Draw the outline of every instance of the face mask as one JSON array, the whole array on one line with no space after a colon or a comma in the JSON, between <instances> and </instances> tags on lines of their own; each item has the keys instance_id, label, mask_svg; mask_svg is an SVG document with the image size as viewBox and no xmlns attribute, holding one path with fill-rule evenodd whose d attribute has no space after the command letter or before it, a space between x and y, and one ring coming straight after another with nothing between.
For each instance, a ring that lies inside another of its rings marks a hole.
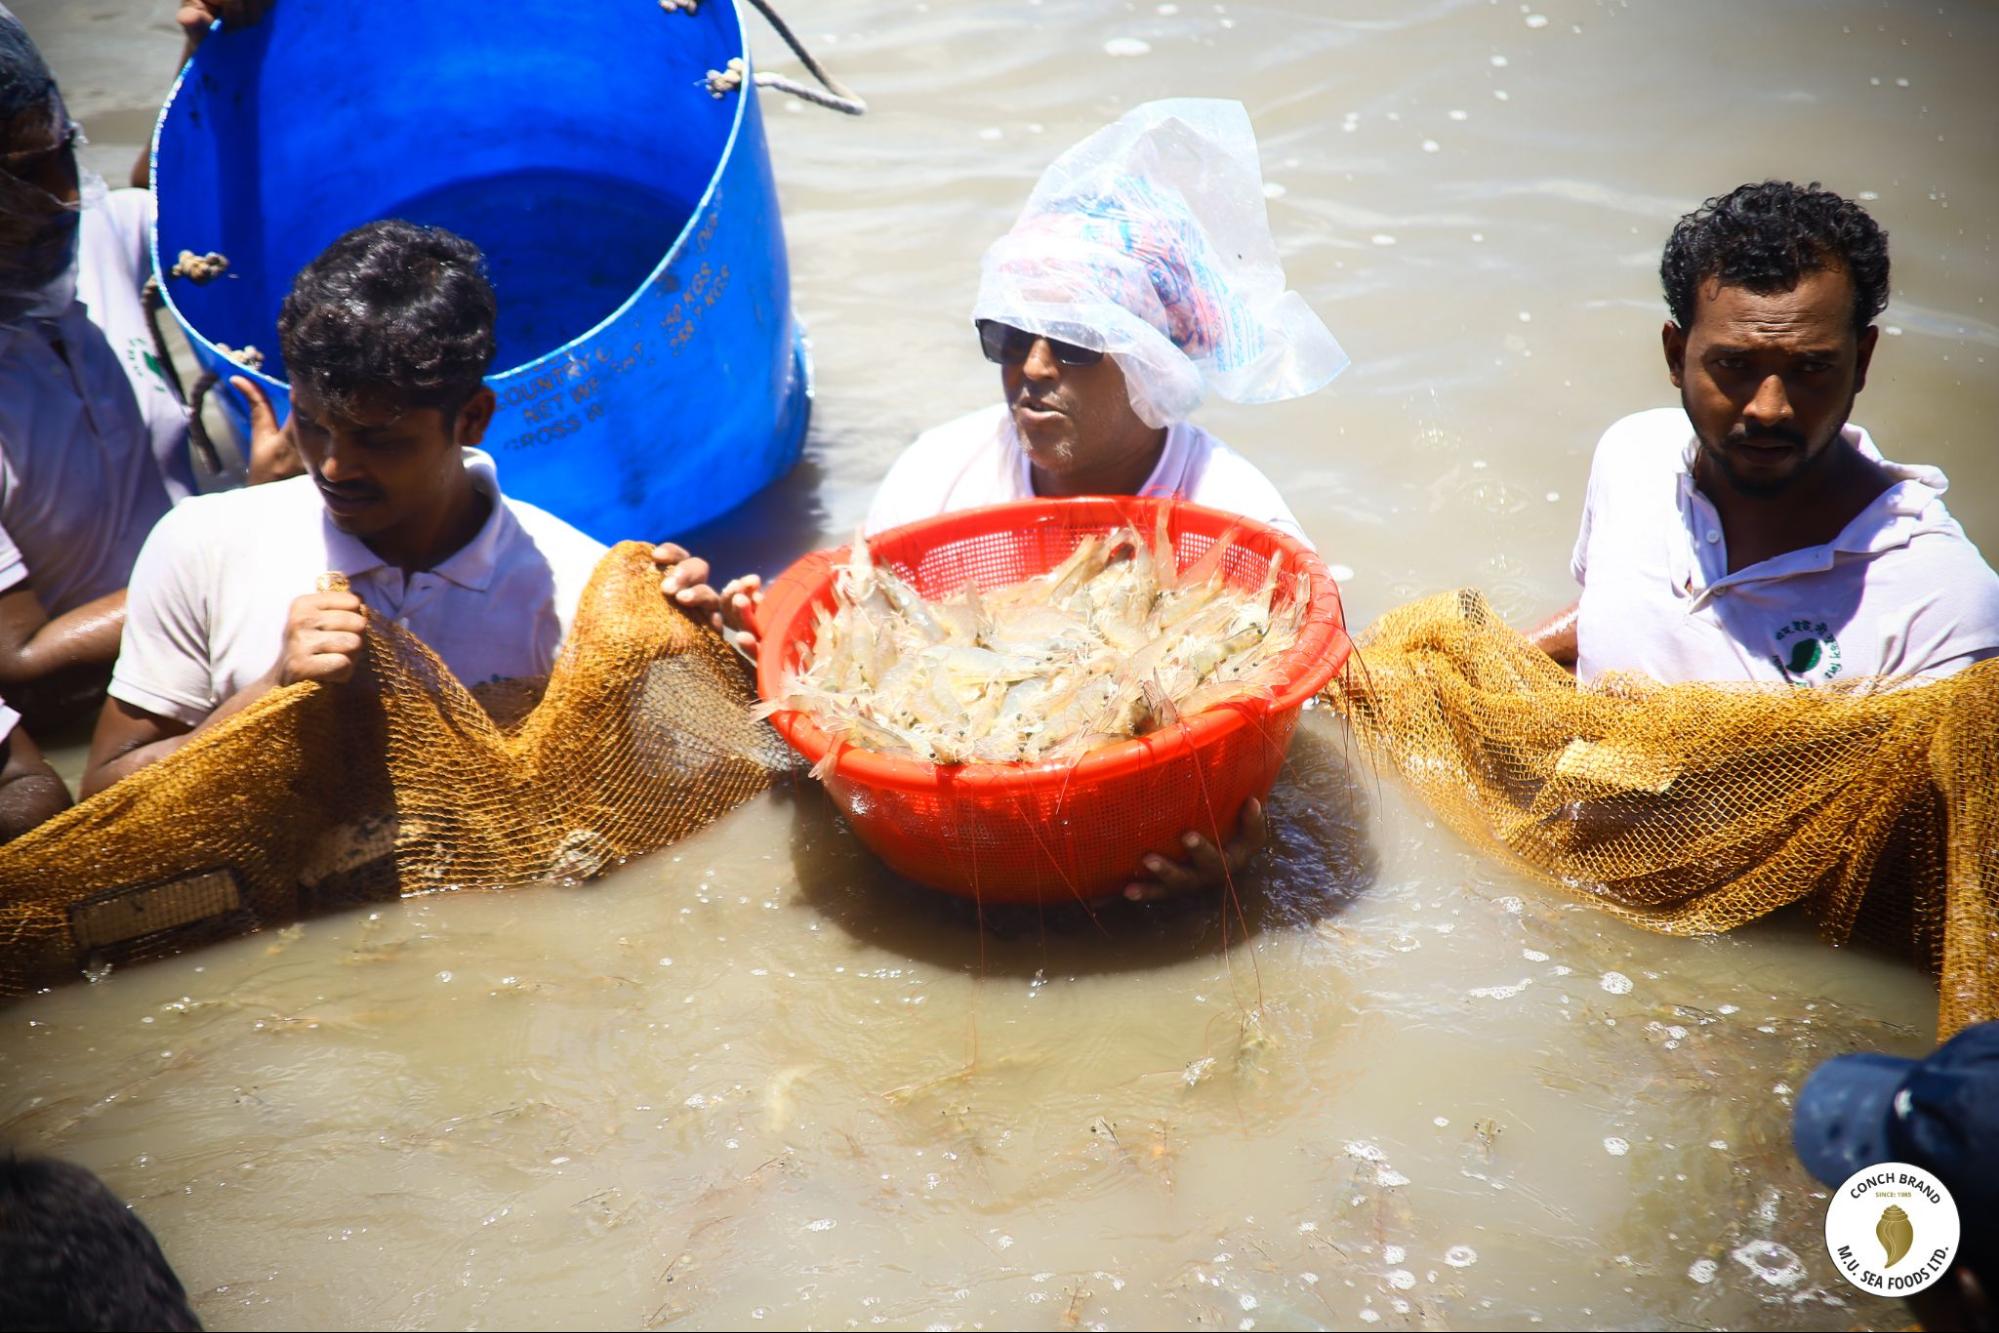
<instances>
[{"instance_id":1,"label":"face mask","mask_svg":"<svg viewBox=\"0 0 1999 1333\"><path fill-rule=\"evenodd\" d=\"M81 214L84 207L102 201L107 189L96 173L80 172L77 202L64 203L44 189L0 168L0 325L59 316L74 299ZM74 156L74 144L82 139L74 124L67 122L67 141L61 150Z\"/></svg>"}]
</instances>

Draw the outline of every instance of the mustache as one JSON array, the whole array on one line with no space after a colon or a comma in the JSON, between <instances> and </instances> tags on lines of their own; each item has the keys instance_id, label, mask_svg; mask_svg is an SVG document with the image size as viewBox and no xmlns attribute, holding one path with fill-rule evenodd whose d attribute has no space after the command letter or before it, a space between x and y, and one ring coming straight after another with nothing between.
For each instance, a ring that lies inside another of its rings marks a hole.
<instances>
[{"instance_id":1,"label":"mustache","mask_svg":"<svg viewBox=\"0 0 1999 1333\"><path fill-rule=\"evenodd\" d=\"M357 500L369 500L382 498L383 493L380 488L368 483L331 483L315 472L314 477L315 484L322 492L342 499Z\"/></svg>"},{"instance_id":2,"label":"mustache","mask_svg":"<svg viewBox=\"0 0 1999 1333\"><path fill-rule=\"evenodd\" d=\"M1807 442L1803 434L1791 429L1780 427L1766 427L1750 428L1739 425L1730 431L1726 442L1731 445L1745 444L1758 445L1785 445L1802 448Z\"/></svg>"}]
</instances>

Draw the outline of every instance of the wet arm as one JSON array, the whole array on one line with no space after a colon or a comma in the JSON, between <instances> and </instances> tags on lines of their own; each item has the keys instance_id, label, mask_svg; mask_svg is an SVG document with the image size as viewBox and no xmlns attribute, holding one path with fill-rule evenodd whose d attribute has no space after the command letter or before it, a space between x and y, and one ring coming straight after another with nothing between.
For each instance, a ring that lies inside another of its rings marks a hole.
<instances>
[{"instance_id":1,"label":"wet arm","mask_svg":"<svg viewBox=\"0 0 1999 1333\"><path fill-rule=\"evenodd\" d=\"M71 794L24 729L17 725L6 738L0 740L0 842L10 841L71 806Z\"/></svg>"},{"instance_id":2,"label":"wet arm","mask_svg":"<svg viewBox=\"0 0 1999 1333\"><path fill-rule=\"evenodd\" d=\"M270 6L271 0L181 0L177 7L176 18L185 35L180 55L174 66L176 76L192 57L213 21L220 18L226 27L249 26L259 21ZM149 146L141 149L132 171L130 184L143 190L149 186Z\"/></svg>"},{"instance_id":3,"label":"wet arm","mask_svg":"<svg viewBox=\"0 0 1999 1333\"><path fill-rule=\"evenodd\" d=\"M117 658L124 619L126 594L122 589L50 619L32 589L23 583L0 594L0 691L13 690L73 668L109 666Z\"/></svg>"},{"instance_id":4,"label":"wet arm","mask_svg":"<svg viewBox=\"0 0 1999 1333\"><path fill-rule=\"evenodd\" d=\"M196 726L152 713L112 696L105 700L93 737L80 793L87 799L134 772L168 756L197 734L211 729L238 713L279 684L275 670L233 695Z\"/></svg>"},{"instance_id":5,"label":"wet arm","mask_svg":"<svg viewBox=\"0 0 1999 1333\"><path fill-rule=\"evenodd\" d=\"M1528 641L1544 652L1560 665L1571 671L1575 670L1579 656L1578 623L1579 601L1555 614L1527 633Z\"/></svg>"},{"instance_id":6,"label":"wet arm","mask_svg":"<svg viewBox=\"0 0 1999 1333\"><path fill-rule=\"evenodd\" d=\"M140 147L129 177L130 186L139 189L148 189L150 185L150 141ZM199 37L190 30L184 39L179 56L174 66L176 76L192 57L199 43Z\"/></svg>"},{"instance_id":7,"label":"wet arm","mask_svg":"<svg viewBox=\"0 0 1999 1333\"><path fill-rule=\"evenodd\" d=\"M313 592L292 601L283 646L275 664L264 675L235 693L196 725L153 713L114 696L107 698L95 729L83 784L86 798L179 749L192 736L221 725L275 688L308 679L338 685L354 677L367 624L361 599L346 591Z\"/></svg>"}]
</instances>

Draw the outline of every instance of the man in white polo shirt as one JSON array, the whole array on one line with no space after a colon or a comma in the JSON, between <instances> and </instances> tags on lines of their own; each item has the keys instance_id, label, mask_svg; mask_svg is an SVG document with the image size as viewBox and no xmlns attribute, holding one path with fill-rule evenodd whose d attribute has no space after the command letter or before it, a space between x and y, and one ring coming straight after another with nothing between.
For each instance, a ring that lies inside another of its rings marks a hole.
<instances>
[{"instance_id":1,"label":"man in white polo shirt","mask_svg":"<svg viewBox=\"0 0 1999 1333\"><path fill-rule=\"evenodd\" d=\"M1877 677L1941 677L1999 653L1999 580L1944 507L1945 476L1936 468L1888 461L1848 415L1865 382L1889 291L1886 237L1861 207L1819 187L1767 182L1743 186L1681 219L1666 247L1662 276L1673 319L1664 328L1665 361L1683 407L1642 412L1614 424L1597 447L1572 569L1583 590L1580 601L1529 636L1586 681L1613 671L1666 681L1770 681L1806 686Z\"/></svg>"},{"instance_id":2,"label":"man in white polo shirt","mask_svg":"<svg viewBox=\"0 0 1999 1333\"><path fill-rule=\"evenodd\" d=\"M1305 534L1274 485L1242 455L1200 427L1182 419L1154 428L1132 412L1123 373L1103 353L992 321L979 322L983 354L1000 367L1005 400L924 432L900 457L875 494L864 528L868 535L937 514L1028 498L1113 494L1176 497L1258 519L1304 542Z\"/></svg>"},{"instance_id":3,"label":"man in white polo shirt","mask_svg":"<svg viewBox=\"0 0 1999 1333\"><path fill-rule=\"evenodd\" d=\"M483 377L494 352L495 299L476 246L449 232L393 221L370 224L341 237L299 274L279 316L280 345L293 386L293 423L308 475L247 490L193 498L160 521L142 549L132 576L124 638L93 744L83 792L88 795L179 747L192 732L228 717L273 688L303 680L345 682L354 672L369 609L413 631L468 686L546 676L604 546L554 516L501 494L490 458L476 450L496 406ZM703 618L718 607L702 562L662 545L663 591ZM327 571L346 575L349 591L312 591Z\"/></svg>"},{"instance_id":4,"label":"man in white polo shirt","mask_svg":"<svg viewBox=\"0 0 1999 1333\"><path fill-rule=\"evenodd\" d=\"M1259 520L1310 544L1276 486L1243 455L1186 419L1210 393L1245 404L1277 401L1315 393L1350 363L1331 331L1286 283L1266 213L1255 136L1245 107L1229 100L1171 99L1143 104L1069 149L1046 169L1012 228L987 248L972 316L981 353L1000 369L1001 401L924 432L897 458L877 490L863 526L866 535L955 511L1032 498L1107 495L1174 497ZM744 624L761 594L753 574L725 587L723 623L753 652Z\"/></svg>"},{"instance_id":5,"label":"man in white polo shirt","mask_svg":"<svg viewBox=\"0 0 1999 1333\"><path fill-rule=\"evenodd\" d=\"M1185 418L1210 393L1242 403L1268 402L1313 393L1343 371L1349 360L1325 326L1286 282L1261 202L1262 184L1253 129L1241 103L1178 98L1142 105L1065 152L1043 175L1011 230L987 250L973 314L984 356L1001 368L1002 402L926 432L896 461L876 494L865 525L869 533L946 512L1038 496L1105 495L1173 496L1255 518L1305 541L1305 534L1276 488L1251 462Z\"/></svg>"},{"instance_id":6,"label":"man in white polo shirt","mask_svg":"<svg viewBox=\"0 0 1999 1333\"><path fill-rule=\"evenodd\" d=\"M1244 404L1276 401L1315 393L1350 364L1338 341L1286 281L1267 218L1255 136L1245 107L1231 100L1173 99L1143 104L1069 149L1044 172L1011 230L986 249L973 316L982 354L1000 368L1001 401L924 433L896 460L878 489L864 524L866 534L960 510L1038 497L1125 495L1178 498L1262 521L1301 541L1309 541L1274 484L1241 454L1185 418L1211 393ZM1196 832L1185 834L1182 862L1149 855L1124 893L1132 901L1152 901L1219 884L1266 840L1261 804L1245 805L1241 833L1225 853ZM725 620L736 630L760 594L754 575L724 588Z\"/></svg>"}]
</instances>

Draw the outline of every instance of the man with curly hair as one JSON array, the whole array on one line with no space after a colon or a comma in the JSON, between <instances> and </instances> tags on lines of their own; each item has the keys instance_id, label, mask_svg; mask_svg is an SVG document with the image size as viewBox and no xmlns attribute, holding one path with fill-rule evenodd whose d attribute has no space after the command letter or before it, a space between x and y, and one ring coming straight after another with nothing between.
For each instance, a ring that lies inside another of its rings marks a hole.
<instances>
[{"instance_id":1,"label":"man with curly hair","mask_svg":"<svg viewBox=\"0 0 1999 1333\"><path fill-rule=\"evenodd\" d=\"M1870 368L1890 287L1886 235L1861 206L1814 185L1770 181L1740 187L1680 219L1667 244L1660 272L1671 317L1662 330L1666 366L1682 407L1637 413L1614 424L1597 445L1572 567L1583 595L1529 637L1585 680L1620 671L1664 681L1745 680L1814 685L1872 677L1941 677L1999 653L1999 580L1944 507L1945 476L1937 468L1888 461L1849 416Z\"/></svg>"},{"instance_id":2,"label":"man with curly hair","mask_svg":"<svg viewBox=\"0 0 1999 1333\"><path fill-rule=\"evenodd\" d=\"M82 786L89 795L171 751L275 688L304 680L345 683L362 653L367 608L415 633L469 687L546 677L604 546L551 514L501 493L492 459L478 449L497 404L483 377L495 352L496 298L475 245L445 230L386 220L349 231L299 273L279 315L280 346L293 388L292 420L306 475L250 489L193 498L166 515L147 538L132 574L124 635ZM653 550L665 593L704 622L720 608L704 563L663 544ZM328 571L345 575L349 590L313 591Z\"/></svg>"}]
</instances>

